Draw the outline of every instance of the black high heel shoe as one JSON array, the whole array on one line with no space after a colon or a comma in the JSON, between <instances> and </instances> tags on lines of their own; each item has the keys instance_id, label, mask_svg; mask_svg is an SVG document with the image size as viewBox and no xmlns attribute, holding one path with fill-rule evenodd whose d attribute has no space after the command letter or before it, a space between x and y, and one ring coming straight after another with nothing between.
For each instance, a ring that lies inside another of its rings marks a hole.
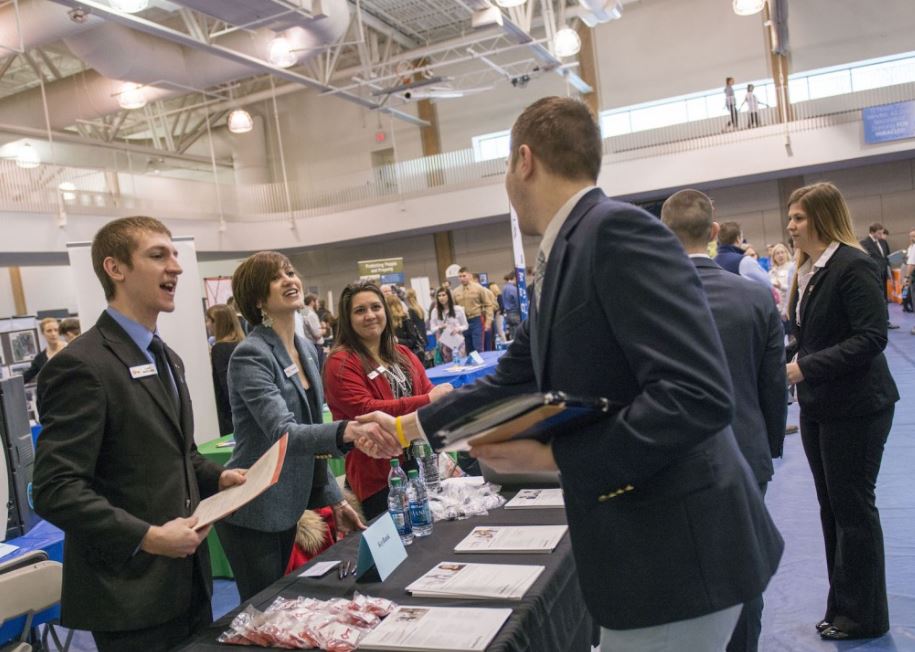
<instances>
[{"instance_id":1,"label":"black high heel shoe","mask_svg":"<svg viewBox=\"0 0 915 652\"><path fill-rule=\"evenodd\" d=\"M828 628L832 627L832 623L827 620L822 620L814 626L818 632L822 632Z\"/></svg>"},{"instance_id":2,"label":"black high heel shoe","mask_svg":"<svg viewBox=\"0 0 915 652\"><path fill-rule=\"evenodd\" d=\"M846 640L853 637L850 634L832 625L831 625L820 631L821 639L826 640L837 641Z\"/></svg>"}]
</instances>

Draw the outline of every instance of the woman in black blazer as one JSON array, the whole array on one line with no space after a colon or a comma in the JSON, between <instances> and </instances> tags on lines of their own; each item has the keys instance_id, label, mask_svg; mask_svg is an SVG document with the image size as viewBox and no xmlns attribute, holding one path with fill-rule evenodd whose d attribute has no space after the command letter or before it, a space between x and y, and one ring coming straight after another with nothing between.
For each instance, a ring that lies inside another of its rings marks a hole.
<instances>
[{"instance_id":1,"label":"woman in black blazer","mask_svg":"<svg viewBox=\"0 0 915 652\"><path fill-rule=\"evenodd\" d=\"M239 342L243 340L245 335L234 309L225 304L216 304L206 309L206 322L208 330L216 340L210 350L211 356L212 375L214 386L220 437L234 432L228 388L228 367L231 356Z\"/></svg>"},{"instance_id":2,"label":"woman in black blazer","mask_svg":"<svg viewBox=\"0 0 915 652\"><path fill-rule=\"evenodd\" d=\"M832 640L877 637L889 630L884 561L883 536L875 498L875 485L898 394L883 353L887 340L885 301L877 266L858 244L845 201L836 187L827 182L796 189L789 199L788 229L797 250L797 269L789 301L790 327L795 340L789 348L787 371L789 382L796 384L801 413L801 436L817 490L830 586L824 619L815 626L823 639Z\"/></svg>"}]
</instances>

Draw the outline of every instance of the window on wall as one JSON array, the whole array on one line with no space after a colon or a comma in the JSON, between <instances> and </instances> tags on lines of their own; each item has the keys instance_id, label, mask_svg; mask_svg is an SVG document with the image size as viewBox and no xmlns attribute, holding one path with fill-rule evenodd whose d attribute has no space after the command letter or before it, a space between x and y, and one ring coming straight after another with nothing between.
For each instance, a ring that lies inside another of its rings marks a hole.
<instances>
[{"instance_id":1,"label":"window on wall","mask_svg":"<svg viewBox=\"0 0 915 652\"><path fill-rule=\"evenodd\" d=\"M510 151L510 130L506 130L472 137L472 145L474 160L478 162L509 157Z\"/></svg>"}]
</instances>

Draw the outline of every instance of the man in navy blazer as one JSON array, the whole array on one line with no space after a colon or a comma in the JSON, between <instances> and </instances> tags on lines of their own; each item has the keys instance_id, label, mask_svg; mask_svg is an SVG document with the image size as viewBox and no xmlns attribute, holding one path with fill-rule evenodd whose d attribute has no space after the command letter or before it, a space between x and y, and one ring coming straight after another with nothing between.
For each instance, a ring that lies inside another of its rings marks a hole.
<instances>
[{"instance_id":1,"label":"man in navy blazer","mask_svg":"<svg viewBox=\"0 0 915 652\"><path fill-rule=\"evenodd\" d=\"M423 432L433 435L448 423L474 409L522 393L556 390L576 395L604 397L625 407L597 423L555 436L548 444L529 439L475 448L473 454L501 472L560 469L571 539L580 583L590 613L602 625L601 650L724 650L744 603L760 595L777 567L783 545L729 427L733 415L732 390L722 349L695 270L672 233L650 214L633 206L609 200L595 184L603 160L600 130L586 106L575 100L553 97L539 100L524 111L512 129L510 166L506 174L506 190L525 234L542 236L536 269L538 299L494 373L401 420L407 436Z\"/></svg>"},{"instance_id":2,"label":"man in navy blazer","mask_svg":"<svg viewBox=\"0 0 915 652\"><path fill-rule=\"evenodd\" d=\"M770 292L759 284L725 270L708 256L708 243L716 239L720 227L713 219L712 201L698 190L686 189L673 194L662 206L661 219L680 240L697 270L723 346L734 391L735 415L731 425L739 447L764 495L773 473L772 459L782 455L787 411L787 379L784 367L785 363L784 332L779 314ZM746 604L728 646L728 652L756 652L761 628L762 596Z\"/></svg>"}]
</instances>

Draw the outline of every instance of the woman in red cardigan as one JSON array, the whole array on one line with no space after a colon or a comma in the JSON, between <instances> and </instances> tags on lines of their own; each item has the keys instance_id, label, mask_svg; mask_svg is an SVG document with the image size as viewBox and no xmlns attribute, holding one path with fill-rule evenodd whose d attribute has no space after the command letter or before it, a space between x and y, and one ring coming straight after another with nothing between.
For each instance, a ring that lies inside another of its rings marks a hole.
<instances>
[{"instance_id":1,"label":"woman in red cardigan","mask_svg":"<svg viewBox=\"0 0 915 652\"><path fill-rule=\"evenodd\" d=\"M334 419L350 419L377 410L396 416L408 414L453 390L449 383L433 387L427 377L423 365L407 347L397 344L384 295L377 286L369 282L357 282L346 287L340 297L335 348L327 359L324 372L325 396ZM367 519L371 519L387 510L389 460L374 459L357 450L352 450L346 456L345 462L347 482L361 502Z\"/></svg>"}]
</instances>

